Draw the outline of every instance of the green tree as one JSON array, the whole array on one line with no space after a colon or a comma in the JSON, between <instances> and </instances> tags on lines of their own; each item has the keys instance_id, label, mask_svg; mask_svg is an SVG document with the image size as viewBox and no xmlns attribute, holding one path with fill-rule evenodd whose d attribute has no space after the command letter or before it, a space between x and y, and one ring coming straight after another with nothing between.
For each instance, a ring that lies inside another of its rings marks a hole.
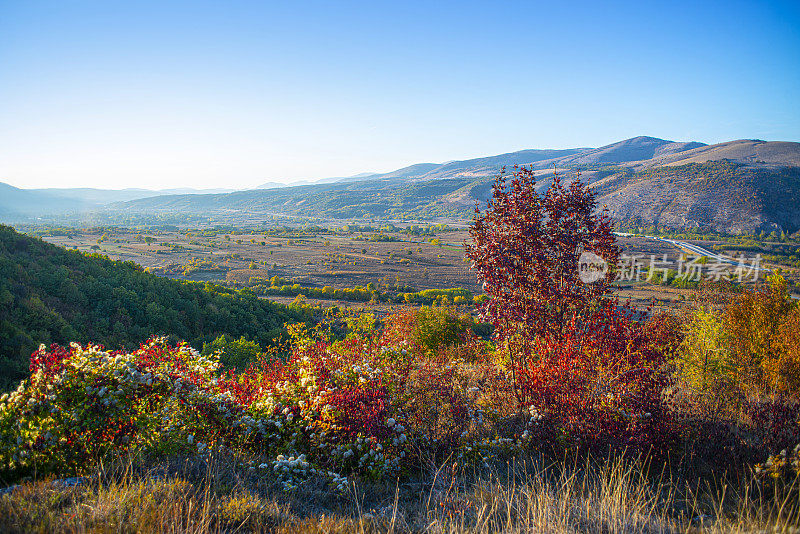
<instances>
[{"instance_id":1,"label":"green tree","mask_svg":"<svg viewBox=\"0 0 800 534\"><path fill-rule=\"evenodd\" d=\"M439 347L453 345L459 343L462 339L463 334L473 326L474 322L469 315L459 315L454 309L442 307L431 307L423 306L415 312L413 329L411 335L411 339L425 350L431 352L436 351Z\"/></svg>"},{"instance_id":2,"label":"green tree","mask_svg":"<svg viewBox=\"0 0 800 534\"><path fill-rule=\"evenodd\" d=\"M202 354L207 355L214 353L219 353L221 363L228 368L243 369L256 360L261 353L261 348L258 343L248 340L243 336L237 339L223 334L215 339L210 343L203 343Z\"/></svg>"}]
</instances>

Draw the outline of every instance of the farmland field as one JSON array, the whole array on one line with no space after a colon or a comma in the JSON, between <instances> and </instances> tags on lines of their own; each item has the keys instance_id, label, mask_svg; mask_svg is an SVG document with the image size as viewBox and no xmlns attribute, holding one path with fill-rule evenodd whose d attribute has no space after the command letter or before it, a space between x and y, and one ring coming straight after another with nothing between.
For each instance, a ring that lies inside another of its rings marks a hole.
<instances>
[{"instance_id":1,"label":"farmland field","mask_svg":"<svg viewBox=\"0 0 800 534\"><path fill-rule=\"evenodd\" d=\"M384 232L379 228L324 228L238 229L141 230L121 228L79 229L61 232L38 230L44 240L67 248L107 255L112 259L135 262L154 274L185 280L219 283L239 288L268 283L274 277L305 288L329 288L343 289L369 285L381 291L396 292L436 289L462 288L477 296L482 290L464 258L463 243L470 238L466 228L429 227L416 234L390 225ZM693 289L668 286L649 282L645 279L651 260L675 270L683 251L667 243L636 237L619 237L619 243L625 256L638 258L644 269L639 280L622 280L617 283L620 297L629 298L636 307L650 306L680 308L692 297ZM311 304L347 304L336 298L309 298ZM267 297L281 303L291 302L295 295L273 295ZM784 275L791 281L798 279L795 270L784 268ZM710 248L719 243L699 241L700 245ZM380 309L389 306L372 303Z\"/></svg>"},{"instance_id":2,"label":"farmland field","mask_svg":"<svg viewBox=\"0 0 800 534\"><path fill-rule=\"evenodd\" d=\"M103 253L113 259L135 262L156 274L197 281L214 281L246 286L254 276L265 279L277 275L311 287L350 287L372 283L385 286L399 284L417 289L462 287L476 293L479 288L463 259L462 243L467 237L467 231L452 231L420 237L397 234L350 232L304 232L300 231L253 233L243 230L231 234L203 231L139 233L133 230L116 230L114 234L79 230L69 236L44 236L45 240L54 244L87 252Z\"/></svg>"}]
</instances>

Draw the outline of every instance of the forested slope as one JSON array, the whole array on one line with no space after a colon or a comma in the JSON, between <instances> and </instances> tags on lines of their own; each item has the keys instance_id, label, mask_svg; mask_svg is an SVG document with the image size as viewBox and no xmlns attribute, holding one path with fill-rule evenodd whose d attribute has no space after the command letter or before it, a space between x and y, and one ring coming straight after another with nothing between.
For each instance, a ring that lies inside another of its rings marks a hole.
<instances>
[{"instance_id":1,"label":"forested slope","mask_svg":"<svg viewBox=\"0 0 800 534\"><path fill-rule=\"evenodd\" d=\"M9 227L0 225L0 389L5 390L27 374L29 354L41 343L95 342L113 346L134 346L155 334L171 335L190 342L197 347L223 333L255 340L262 344L269 343L279 332L284 322L302 319L297 312L254 296L212 284L190 283L163 278L144 272L135 263L114 261L99 255L85 255L77 251L67 250L18 233Z\"/></svg>"}]
</instances>

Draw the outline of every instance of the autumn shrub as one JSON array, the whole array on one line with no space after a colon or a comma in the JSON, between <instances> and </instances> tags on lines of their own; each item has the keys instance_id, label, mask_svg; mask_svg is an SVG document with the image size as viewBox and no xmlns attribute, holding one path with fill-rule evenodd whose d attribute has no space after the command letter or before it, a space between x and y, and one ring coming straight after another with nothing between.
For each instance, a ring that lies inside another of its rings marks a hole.
<instances>
[{"instance_id":1,"label":"autumn shrub","mask_svg":"<svg viewBox=\"0 0 800 534\"><path fill-rule=\"evenodd\" d=\"M764 369L768 382L773 389L780 392L796 395L800 394L800 308L796 304L781 320L778 330L778 336L776 357L768 360L764 365Z\"/></svg>"},{"instance_id":2,"label":"autumn shrub","mask_svg":"<svg viewBox=\"0 0 800 534\"><path fill-rule=\"evenodd\" d=\"M134 352L108 351L98 346L43 347L32 355L31 377L0 402L0 476L11 479L33 474L78 474L107 459L127 455L207 454L212 449L230 449L247 459L249 468L291 490L310 477L328 477L334 489L344 490L349 476L379 479L414 467L425 450L437 457L446 448L470 447L485 452L492 448L490 433L473 431L484 421L477 403L486 380L496 374L487 357L485 343L472 335L456 345L439 346L434 352L410 340L415 315L408 310L386 321L393 326L336 340L322 329L289 328L292 345L289 357L263 357L243 371L221 369L219 352L204 355L186 345L171 346L162 338L153 339Z\"/></svg>"},{"instance_id":3,"label":"autumn shrub","mask_svg":"<svg viewBox=\"0 0 800 534\"><path fill-rule=\"evenodd\" d=\"M672 423L662 394L669 381L668 355L676 341L673 327L646 327L634 311L608 295L620 253L608 214L598 209L593 192L577 177L566 186L556 174L544 195L537 193L533 170L515 168L509 184L504 173L496 178L485 212L477 209L470 233L474 241L467 245L467 253L488 296L480 311L494 325L498 364L508 371L512 391L519 413L530 413L548 423L561 443L584 445L593 449L630 449L665 452L673 439ZM581 276L582 256L605 263L606 269L592 279Z\"/></svg>"},{"instance_id":4,"label":"autumn shrub","mask_svg":"<svg viewBox=\"0 0 800 534\"><path fill-rule=\"evenodd\" d=\"M489 298L481 306L483 317L495 326L495 336L499 344L512 344L516 361L527 357L526 345L538 336L560 337L569 336L570 322L574 315L583 313L608 293L620 252L612 230L612 221L605 210L598 211L593 192L578 177L566 186L556 174L544 195L536 192L535 174L531 168L515 168L509 183L504 172L493 183L491 196L483 213L476 205L475 219L469 230L473 242L466 245L467 255ZM609 268L600 279L588 284L580 279L579 263L582 252L595 254L607 262Z\"/></svg>"},{"instance_id":5,"label":"autumn shrub","mask_svg":"<svg viewBox=\"0 0 800 534\"><path fill-rule=\"evenodd\" d=\"M348 338L369 337L378 327L378 320L374 313L360 313L354 316L345 318L345 323L347 327L346 336Z\"/></svg>"},{"instance_id":6,"label":"autumn shrub","mask_svg":"<svg viewBox=\"0 0 800 534\"><path fill-rule=\"evenodd\" d=\"M425 441L435 444L439 447L449 449L457 445L460 438L469 428L471 420L469 416L472 409L466 391L468 387L463 387L464 378L452 363L444 364L434 358L424 362L411 373L404 405L405 411L409 416L409 424Z\"/></svg>"},{"instance_id":7,"label":"autumn shrub","mask_svg":"<svg viewBox=\"0 0 800 534\"><path fill-rule=\"evenodd\" d=\"M778 332L778 357L768 361L765 367L767 376L774 388L779 391L797 394L800 393L800 309L796 305L782 320Z\"/></svg>"},{"instance_id":8,"label":"autumn shrub","mask_svg":"<svg viewBox=\"0 0 800 534\"><path fill-rule=\"evenodd\" d=\"M647 327L632 317L632 311L610 300L589 316L574 319L564 338L542 336L535 339L536 358L522 372L521 401L553 423L558 430L559 439L566 444L578 444L594 450L625 449L646 452L666 453L675 439L673 422L663 394L670 382L665 353L647 334L658 326Z\"/></svg>"},{"instance_id":9,"label":"autumn shrub","mask_svg":"<svg viewBox=\"0 0 800 534\"><path fill-rule=\"evenodd\" d=\"M786 317L795 306L789 301L786 280L779 275L770 275L766 285L755 289L742 291L727 307L724 316L728 345L735 368L736 379L749 392L775 391L782 384L786 384L782 377L777 363L782 357L780 337L780 328ZM795 335L800 334L797 330Z\"/></svg>"},{"instance_id":10,"label":"autumn shrub","mask_svg":"<svg viewBox=\"0 0 800 534\"><path fill-rule=\"evenodd\" d=\"M722 315L711 310L700 307L695 311L684 330L684 337L675 354L676 375L698 398L713 405L713 409L716 413L724 406L728 405L737 394L734 372L735 368L727 341L727 335Z\"/></svg>"},{"instance_id":11,"label":"autumn shrub","mask_svg":"<svg viewBox=\"0 0 800 534\"><path fill-rule=\"evenodd\" d=\"M31 357L31 377L21 383L15 391L0 398L0 460L3 472L14 474L58 472L75 473L110 454L119 454L142 449L164 452L194 450L228 434L227 419L238 415L241 410L215 388L214 372L219 364L214 357L207 358L185 345L170 348L162 339L154 339L132 353L106 351L97 346L42 347Z\"/></svg>"},{"instance_id":12,"label":"autumn shrub","mask_svg":"<svg viewBox=\"0 0 800 534\"><path fill-rule=\"evenodd\" d=\"M800 390L800 308L789 299L785 279L778 275L771 275L763 286L752 289L743 288L731 295L719 306L700 304L687 321L684 340L676 354L679 376L687 387L700 396L710 398L719 407L738 403L747 396L769 395L775 393L796 396Z\"/></svg>"},{"instance_id":13,"label":"autumn shrub","mask_svg":"<svg viewBox=\"0 0 800 534\"><path fill-rule=\"evenodd\" d=\"M413 328L410 333L411 340L423 350L432 353L441 347L453 346L462 342L466 334L471 331L474 321L468 314L461 314L453 307L423 306L414 312Z\"/></svg>"},{"instance_id":14,"label":"autumn shrub","mask_svg":"<svg viewBox=\"0 0 800 534\"><path fill-rule=\"evenodd\" d=\"M243 369L258 358L262 350L259 344L248 340L243 336L237 339L223 334L214 339L211 343L204 343L201 352L205 355L209 355L213 353L217 353L222 365L227 368L234 368Z\"/></svg>"},{"instance_id":15,"label":"autumn shrub","mask_svg":"<svg viewBox=\"0 0 800 534\"><path fill-rule=\"evenodd\" d=\"M784 279L772 275L766 283L753 289L728 285L713 287L706 285L700 288L695 308L687 315L683 331L685 337L675 352L674 360L676 384L673 397L672 409L682 435L682 452L695 460L694 468L707 471L752 463L768 451L774 453L800 441L800 402L797 377L798 365L796 345L800 332L797 307L788 298Z\"/></svg>"},{"instance_id":16,"label":"autumn shrub","mask_svg":"<svg viewBox=\"0 0 800 534\"><path fill-rule=\"evenodd\" d=\"M542 346L565 345L574 342L576 324L585 319L607 296L620 252L611 228L611 219L605 211L598 212L593 192L577 177L567 186L556 173L544 195L537 193L535 175L532 169L515 167L509 184L505 170L494 180L491 196L483 213L476 205L474 221L470 228L472 243L466 244L466 253L488 297L480 306L481 318L493 324L499 362L509 370L512 388L521 412L526 409L523 389L531 387L526 377L550 349ZM607 263L607 269L597 280L585 281L580 278L580 259L584 252Z\"/></svg>"}]
</instances>

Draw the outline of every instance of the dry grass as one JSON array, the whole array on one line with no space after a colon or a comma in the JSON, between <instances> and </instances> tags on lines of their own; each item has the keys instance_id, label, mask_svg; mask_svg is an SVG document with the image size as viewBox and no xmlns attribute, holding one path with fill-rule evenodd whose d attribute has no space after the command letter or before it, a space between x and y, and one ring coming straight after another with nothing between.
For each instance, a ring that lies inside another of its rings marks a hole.
<instances>
[{"instance_id":1,"label":"dry grass","mask_svg":"<svg viewBox=\"0 0 800 534\"><path fill-rule=\"evenodd\" d=\"M355 483L346 495L332 495L322 481L311 481L294 493L282 492L268 480L254 478L231 458L217 457L207 460L196 458L144 469L129 463L120 467L105 467L80 485L66 488L49 481L28 482L0 498L0 530L6 532L259 532L293 533L312 532L418 532L422 533L503 532L603 533L626 532L798 532L800 513L796 496L761 495L753 484L737 490L722 483L695 487L663 477L653 477L637 462L621 459L599 463L562 461L545 464L543 460L514 461L481 471L445 464L415 482L388 484Z\"/></svg>"}]
</instances>

